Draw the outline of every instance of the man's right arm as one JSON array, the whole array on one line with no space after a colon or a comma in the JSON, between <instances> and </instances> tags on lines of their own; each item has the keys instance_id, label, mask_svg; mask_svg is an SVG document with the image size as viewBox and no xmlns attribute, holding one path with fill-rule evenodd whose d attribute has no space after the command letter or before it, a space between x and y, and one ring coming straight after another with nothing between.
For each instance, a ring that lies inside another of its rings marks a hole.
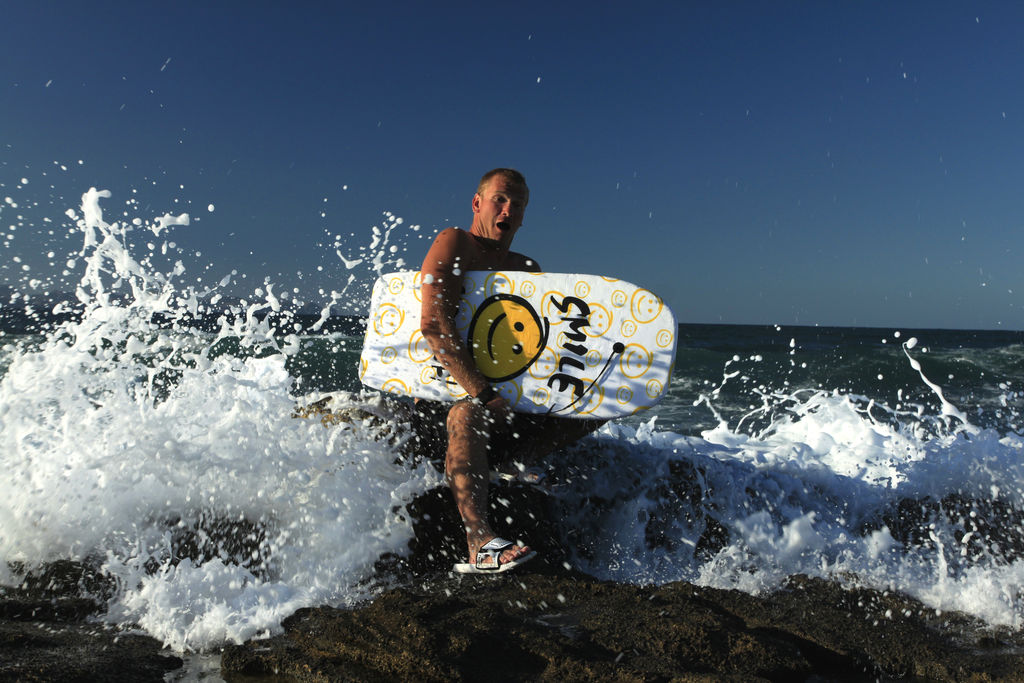
<instances>
[{"instance_id":1,"label":"man's right arm","mask_svg":"<svg viewBox=\"0 0 1024 683\"><path fill-rule=\"evenodd\" d=\"M470 396L475 396L491 385L476 367L469 349L459 336L455 323L464 282L464 273L473 266L473 253L469 235L461 230L450 228L441 232L435 240L422 264L421 315L421 332L433 351L436 359Z\"/></svg>"}]
</instances>

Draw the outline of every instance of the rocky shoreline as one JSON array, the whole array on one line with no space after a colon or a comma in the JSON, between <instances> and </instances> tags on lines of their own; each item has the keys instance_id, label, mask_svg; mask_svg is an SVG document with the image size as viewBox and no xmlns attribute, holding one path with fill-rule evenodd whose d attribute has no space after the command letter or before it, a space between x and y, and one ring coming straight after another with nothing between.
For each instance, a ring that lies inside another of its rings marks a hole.
<instances>
[{"instance_id":1,"label":"rocky shoreline","mask_svg":"<svg viewBox=\"0 0 1024 683\"><path fill-rule=\"evenodd\" d=\"M531 487L511 486L495 491L495 505L508 512L506 522L540 551L540 557L518 571L496 576L458 576L446 570L462 551L459 526L444 491L429 492L408 507L416 532L409 556L382 559L377 571L382 591L374 601L354 609L304 608L287 619L279 636L224 648L220 676L229 681L278 679L307 681L476 680L668 681L672 680L857 681L891 680L952 681L1024 681L1024 633L990 628L963 614L937 612L904 595L856 587L855 576L843 582L793 575L779 590L760 596L679 582L647 587L603 582L569 568L560 552L558 535L544 514L546 494ZM112 587L83 564L57 563L28 576L20 587L0 589L0 680L54 681L81 680L158 681L178 676L184 660L139 632L104 626L95 619ZM237 528L214 523L204 530L204 537L221 530L222 539L259 538L259 534L240 534ZM202 559L203 545L183 539L179 550ZM248 548L238 547L238 557L247 557Z\"/></svg>"},{"instance_id":2,"label":"rocky shoreline","mask_svg":"<svg viewBox=\"0 0 1024 683\"><path fill-rule=\"evenodd\" d=\"M182 667L183 659L164 649L159 641L139 633L106 626L92 618L103 610L100 602L69 593L65 587L38 587L30 584L21 587L0 589L0 681L162 681L165 674Z\"/></svg>"},{"instance_id":3,"label":"rocky shoreline","mask_svg":"<svg viewBox=\"0 0 1024 683\"><path fill-rule=\"evenodd\" d=\"M762 597L677 583L651 588L602 583L578 574L535 572L526 575L438 580L417 588L393 589L360 610L302 609L285 622L285 633L268 640L226 648L221 671L252 676L285 675L298 680L494 680L651 681L688 680L783 681L818 680L852 681L885 680L971 681L1020 680L1024 673L1021 634L997 634L960 615L940 615L903 596L845 588L834 582L792 576L783 589Z\"/></svg>"},{"instance_id":4,"label":"rocky shoreline","mask_svg":"<svg viewBox=\"0 0 1024 683\"><path fill-rule=\"evenodd\" d=\"M835 582L801 576L790 577L783 588L762 597L679 582L653 588L608 583L537 560L528 572L487 577L440 575L416 585L387 590L371 603L354 610L320 607L301 609L285 621L282 635L226 647L222 653L221 676L228 681L279 679L307 681L478 680L667 681L671 680L856 681L895 680L946 681L1015 681L1024 679L1024 634L988 628L965 615L936 612L905 596L843 586ZM30 596L24 588L0 595L0 680L37 681L103 680L161 681L181 668L184 661L149 637L88 621L100 604L82 598Z\"/></svg>"}]
</instances>

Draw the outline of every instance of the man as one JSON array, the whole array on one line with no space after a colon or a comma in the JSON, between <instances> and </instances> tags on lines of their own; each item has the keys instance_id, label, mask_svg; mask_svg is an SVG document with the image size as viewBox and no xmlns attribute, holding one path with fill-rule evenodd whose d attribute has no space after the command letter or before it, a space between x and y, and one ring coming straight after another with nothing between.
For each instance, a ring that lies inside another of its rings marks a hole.
<instances>
[{"instance_id":1,"label":"man","mask_svg":"<svg viewBox=\"0 0 1024 683\"><path fill-rule=\"evenodd\" d=\"M512 169L498 168L484 175L472 200L473 220L468 232L453 227L439 233L422 264L422 297L421 330L437 360L472 399L459 400L446 411L447 443L445 465L446 477L466 529L469 562L456 564L455 571L467 573L506 571L535 557L530 548L499 538L489 524L486 506L490 467L489 456L497 462L513 458L519 462L535 462L556 448L572 443L599 426L598 421L513 414L507 401L499 395L475 365L466 341L459 336L455 323L465 272L473 270L541 270L535 261L509 248L522 223L530 193L523 175Z\"/></svg>"}]
</instances>

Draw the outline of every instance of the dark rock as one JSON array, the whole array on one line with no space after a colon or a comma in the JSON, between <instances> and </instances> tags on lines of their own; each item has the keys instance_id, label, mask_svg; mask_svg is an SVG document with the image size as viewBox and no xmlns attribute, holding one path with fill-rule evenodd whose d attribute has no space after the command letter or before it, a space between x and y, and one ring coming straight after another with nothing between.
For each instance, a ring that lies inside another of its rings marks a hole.
<instances>
[{"instance_id":1,"label":"dark rock","mask_svg":"<svg viewBox=\"0 0 1024 683\"><path fill-rule=\"evenodd\" d=\"M498 576L440 577L416 587L388 591L366 606L351 611L326 607L302 609L286 621L284 635L226 648L222 658L223 674L284 675L300 680L611 680L862 681L893 678L942 681L1020 680L1024 660L1019 651L1024 642L1019 634L985 635L983 642L970 636L979 625L962 616L939 615L908 598L860 589L848 590L833 582L793 576L786 588L762 597L677 583L659 587L641 587L600 582L579 574L532 573L525 570Z\"/></svg>"},{"instance_id":2,"label":"dark rock","mask_svg":"<svg viewBox=\"0 0 1024 683\"><path fill-rule=\"evenodd\" d=\"M66 599L82 596L87 596L99 602L105 601L114 594L115 582L110 576L102 572L99 561L81 562L66 560L58 560L36 568L30 569L19 563L9 563L8 567L16 575L21 577L20 590L18 594L28 599L48 600L55 597Z\"/></svg>"},{"instance_id":3,"label":"dark rock","mask_svg":"<svg viewBox=\"0 0 1024 683\"><path fill-rule=\"evenodd\" d=\"M167 672L182 667L182 659L166 653L159 640L94 623L87 623L86 619L100 611L102 605L94 599L78 595L77 590L93 573L76 563L55 563L44 571L28 576L21 587L0 589L0 680L25 681L162 681Z\"/></svg>"},{"instance_id":4,"label":"dark rock","mask_svg":"<svg viewBox=\"0 0 1024 683\"><path fill-rule=\"evenodd\" d=\"M268 569L273 559L266 536L266 531L262 524L244 518L229 519L208 510L200 510L190 519L175 517L162 520L162 525L169 530L169 542L170 557L165 558L167 563L173 566L186 559L195 564L202 564L217 558L227 564L241 565L260 578L266 578ZM147 570L154 572L158 570L160 563L153 560Z\"/></svg>"},{"instance_id":5,"label":"dark rock","mask_svg":"<svg viewBox=\"0 0 1024 683\"><path fill-rule=\"evenodd\" d=\"M531 543L540 556L515 572L494 576L460 576L448 573L453 562L465 559L465 538L447 490L428 491L407 507L416 534L408 556L382 559L377 576L381 585L399 585L357 609L303 608L284 622L284 634L224 649L221 675L233 680L253 676L310 680L557 680L618 681L723 680L746 681L867 681L900 679L926 681L1024 681L1024 633L990 628L965 615L937 612L906 596L855 587L856 576L846 583L794 576L780 590L761 596L678 583L648 587L603 582L569 569L556 524L558 498L535 486L514 485L491 488L491 512L498 532ZM0 592L0 680L162 680L165 673L183 665L152 639L85 622L98 611L112 588L96 567L79 563L55 563L24 577L21 587ZM231 543L260 545L251 528L202 524L185 526L191 534L210 528L202 543L181 543L201 557L215 547L220 557Z\"/></svg>"},{"instance_id":6,"label":"dark rock","mask_svg":"<svg viewBox=\"0 0 1024 683\"><path fill-rule=\"evenodd\" d=\"M167 672L182 667L182 660L163 651L159 642L152 638L135 634L129 634L101 626L78 623L56 623L47 621L14 623L0 620L0 680L35 681L162 681Z\"/></svg>"},{"instance_id":7,"label":"dark rock","mask_svg":"<svg viewBox=\"0 0 1024 683\"><path fill-rule=\"evenodd\" d=\"M284 635L226 648L221 662L224 675L289 676L299 680L605 680L868 681L894 679L949 681L1021 680L1024 664L1024 634L992 630L963 615L938 614L908 597L799 576L791 578L783 589L761 596L678 583L653 588L602 582L569 569L547 512L554 500L538 488L517 485L491 488L491 510L498 532L527 540L541 556L513 573L491 576L460 576L449 573L452 563L465 557L465 538L446 489L424 495L408 507L416 533L409 558L392 558L380 567L382 578L391 572L406 587L389 590L360 609L310 608L300 610L284 622Z\"/></svg>"},{"instance_id":8,"label":"dark rock","mask_svg":"<svg viewBox=\"0 0 1024 683\"><path fill-rule=\"evenodd\" d=\"M951 528L958 548L967 557L973 559L984 556L999 564L1008 564L1024 556L1024 512L1003 501L948 495L939 500L931 498L901 500L882 520L889 528L894 538L909 547L936 548L929 532L936 524Z\"/></svg>"}]
</instances>

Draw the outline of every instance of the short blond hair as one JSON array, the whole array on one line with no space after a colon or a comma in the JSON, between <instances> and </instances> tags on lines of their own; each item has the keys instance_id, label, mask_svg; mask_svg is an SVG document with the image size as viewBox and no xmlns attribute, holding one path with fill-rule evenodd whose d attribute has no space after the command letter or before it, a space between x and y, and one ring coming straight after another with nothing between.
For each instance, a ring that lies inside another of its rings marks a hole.
<instances>
[{"instance_id":1,"label":"short blond hair","mask_svg":"<svg viewBox=\"0 0 1024 683\"><path fill-rule=\"evenodd\" d=\"M521 187L528 202L529 194L529 188L526 182L525 176L517 170L509 168L495 168L483 175L477 189L477 194L482 194L487 185L494 177L498 176L502 177L511 184Z\"/></svg>"}]
</instances>

